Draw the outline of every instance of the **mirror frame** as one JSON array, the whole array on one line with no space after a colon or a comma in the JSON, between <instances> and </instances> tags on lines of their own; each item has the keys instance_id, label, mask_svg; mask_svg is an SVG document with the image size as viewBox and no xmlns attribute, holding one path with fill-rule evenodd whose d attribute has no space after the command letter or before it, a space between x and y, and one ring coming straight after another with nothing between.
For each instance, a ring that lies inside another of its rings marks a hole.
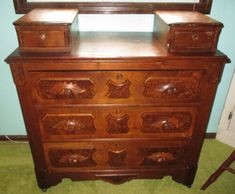
<instances>
[{"instance_id":1,"label":"mirror frame","mask_svg":"<svg viewBox=\"0 0 235 194\"><path fill-rule=\"evenodd\" d=\"M26 0L14 0L15 11L17 14L21 14L26 13L36 8L75 8L79 9L79 13L86 14L102 14L106 13L111 14L150 14L154 12L152 11L159 10L195 10L200 12L206 14L210 13L212 2L214 0L201 0L197 3L194 4L190 3L148 3L148 0L146 0L146 3L138 3L132 2L128 3L118 2L105 2L84 2L69 2L29 2Z\"/></svg>"}]
</instances>

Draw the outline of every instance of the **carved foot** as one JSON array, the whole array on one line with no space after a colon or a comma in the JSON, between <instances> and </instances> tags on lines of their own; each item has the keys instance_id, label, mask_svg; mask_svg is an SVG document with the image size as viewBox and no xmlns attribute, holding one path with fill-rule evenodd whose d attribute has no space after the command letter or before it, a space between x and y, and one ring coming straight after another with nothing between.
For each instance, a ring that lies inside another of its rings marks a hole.
<instances>
[{"instance_id":1,"label":"carved foot","mask_svg":"<svg viewBox=\"0 0 235 194\"><path fill-rule=\"evenodd\" d=\"M172 177L172 179L176 181L177 182L181 183L186 186L190 188L191 188L192 185L194 181L195 176L197 169L197 167L188 167L183 171L182 172L182 173L178 175Z\"/></svg>"},{"instance_id":2,"label":"carved foot","mask_svg":"<svg viewBox=\"0 0 235 194\"><path fill-rule=\"evenodd\" d=\"M46 192L49 187L56 185L61 182L62 179L60 177L54 176L45 170L41 169L39 169L35 168L35 172L37 180L37 183L40 189L44 192Z\"/></svg>"}]
</instances>

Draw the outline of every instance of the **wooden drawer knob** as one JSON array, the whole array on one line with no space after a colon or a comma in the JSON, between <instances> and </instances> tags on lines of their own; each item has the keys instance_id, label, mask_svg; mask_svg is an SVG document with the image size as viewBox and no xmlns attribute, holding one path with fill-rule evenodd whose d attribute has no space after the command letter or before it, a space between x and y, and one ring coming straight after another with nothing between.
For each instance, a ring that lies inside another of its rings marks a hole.
<instances>
[{"instance_id":1,"label":"wooden drawer knob","mask_svg":"<svg viewBox=\"0 0 235 194\"><path fill-rule=\"evenodd\" d=\"M123 79L124 76L121 74L117 74L116 78L119 79L117 80Z\"/></svg>"},{"instance_id":2,"label":"wooden drawer knob","mask_svg":"<svg viewBox=\"0 0 235 194\"><path fill-rule=\"evenodd\" d=\"M73 163L75 164L79 162L78 161L77 159L73 159L72 162Z\"/></svg>"},{"instance_id":3,"label":"wooden drawer knob","mask_svg":"<svg viewBox=\"0 0 235 194\"><path fill-rule=\"evenodd\" d=\"M44 41L46 39L46 35L47 34L43 33L41 35L40 33L40 37L39 35L40 40Z\"/></svg>"},{"instance_id":4,"label":"wooden drawer knob","mask_svg":"<svg viewBox=\"0 0 235 194\"><path fill-rule=\"evenodd\" d=\"M192 40L195 41L197 41L199 39L199 35L197 34L193 34L192 36Z\"/></svg>"},{"instance_id":5,"label":"wooden drawer knob","mask_svg":"<svg viewBox=\"0 0 235 194\"><path fill-rule=\"evenodd\" d=\"M177 88L172 84L165 84L167 85L163 85L159 90L160 92L164 92L168 94L169 95L171 95L177 93Z\"/></svg>"}]
</instances>

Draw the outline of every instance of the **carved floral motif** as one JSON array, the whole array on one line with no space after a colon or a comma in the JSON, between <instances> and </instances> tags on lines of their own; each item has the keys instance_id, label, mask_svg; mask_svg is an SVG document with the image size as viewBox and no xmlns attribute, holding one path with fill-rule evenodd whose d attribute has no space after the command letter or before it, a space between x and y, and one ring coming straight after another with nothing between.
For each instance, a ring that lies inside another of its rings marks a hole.
<instances>
[{"instance_id":1,"label":"carved floral motif","mask_svg":"<svg viewBox=\"0 0 235 194\"><path fill-rule=\"evenodd\" d=\"M122 83L116 83L111 80L107 80L109 81L106 83L109 89L108 93L107 94L108 97L111 98L128 98L130 97L130 93L129 89L131 82L128 80L127 80Z\"/></svg>"},{"instance_id":2,"label":"carved floral motif","mask_svg":"<svg viewBox=\"0 0 235 194\"><path fill-rule=\"evenodd\" d=\"M37 90L40 97L47 99L68 99L87 98L92 98L95 94L93 89L93 85L94 85L93 81L89 79L79 79L77 80L40 80L37 85Z\"/></svg>"},{"instance_id":3,"label":"carved floral motif","mask_svg":"<svg viewBox=\"0 0 235 194\"><path fill-rule=\"evenodd\" d=\"M143 94L147 97L162 98L191 98L197 95L199 88L201 74L197 72L189 74L187 76L181 75L183 76L171 77L149 77L145 82L145 89Z\"/></svg>"},{"instance_id":4,"label":"carved floral motif","mask_svg":"<svg viewBox=\"0 0 235 194\"><path fill-rule=\"evenodd\" d=\"M148 156L147 155L147 159L151 160L158 163L162 163L175 160L176 159L171 153L167 152L157 152L159 153L154 153Z\"/></svg>"},{"instance_id":5,"label":"carved floral motif","mask_svg":"<svg viewBox=\"0 0 235 194\"><path fill-rule=\"evenodd\" d=\"M54 167L86 167L95 166L97 165L95 161L92 159L92 155L95 151L95 149L80 149L76 150L51 150L49 151L49 155L51 163Z\"/></svg>"},{"instance_id":6,"label":"carved floral motif","mask_svg":"<svg viewBox=\"0 0 235 194\"><path fill-rule=\"evenodd\" d=\"M129 130L128 126L128 122L129 116L126 114L120 117L115 117L110 114L106 116L106 119L108 124L108 128L106 129L108 133L113 134L127 133Z\"/></svg>"},{"instance_id":7,"label":"carved floral motif","mask_svg":"<svg viewBox=\"0 0 235 194\"><path fill-rule=\"evenodd\" d=\"M140 165L149 166L163 164L171 163L176 162L180 159L183 154L185 150L182 148L178 149L180 148L143 148L140 150L141 156L144 158L140 161Z\"/></svg>"},{"instance_id":8,"label":"carved floral motif","mask_svg":"<svg viewBox=\"0 0 235 194\"><path fill-rule=\"evenodd\" d=\"M113 150L109 150L108 153L108 163L109 165L114 167L125 166L126 164L125 162L127 154L127 150L125 149L121 150L117 150L119 151Z\"/></svg>"},{"instance_id":9,"label":"carved floral motif","mask_svg":"<svg viewBox=\"0 0 235 194\"><path fill-rule=\"evenodd\" d=\"M143 122L142 124L141 131L147 133L157 133L176 132L183 132L189 130L191 126L192 120L192 115L188 112L152 112L150 113L143 113L142 116Z\"/></svg>"},{"instance_id":10,"label":"carved floral motif","mask_svg":"<svg viewBox=\"0 0 235 194\"><path fill-rule=\"evenodd\" d=\"M94 125L94 116L91 114L77 114L73 115L46 115L43 119L42 121L44 130L50 135L62 135L81 134L87 134L94 133L96 129Z\"/></svg>"}]
</instances>

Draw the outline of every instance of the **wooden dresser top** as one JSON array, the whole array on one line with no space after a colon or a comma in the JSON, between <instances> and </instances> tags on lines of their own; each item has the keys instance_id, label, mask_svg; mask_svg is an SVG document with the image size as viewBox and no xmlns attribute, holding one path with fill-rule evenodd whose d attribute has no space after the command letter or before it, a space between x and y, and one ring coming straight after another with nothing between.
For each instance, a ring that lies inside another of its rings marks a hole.
<instances>
[{"instance_id":1,"label":"wooden dresser top","mask_svg":"<svg viewBox=\"0 0 235 194\"><path fill-rule=\"evenodd\" d=\"M158 41L156 37L150 32L78 32L77 42L75 46L70 54L66 54L38 53L29 53L21 54L17 48L7 59L7 61L17 60L46 59L58 59L63 60L98 59L157 59L155 58L173 59L190 58L195 57L195 55L175 54L171 54L166 51ZM205 58L220 58L227 61L227 57L219 51L216 52L218 53L209 55L207 54L197 54L198 57Z\"/></svg>"},{"instance_id":2,"label":"wooden dresser top","mask_svg":"<svg viewBox=\"0 0 235 194\"><path fill-rule=\"evenodd\" d=\"M180 25L180 24L184 25L188 23L189 24L194 24L194 25L198 24L203 25L203 24L208 25L223 26L223 24L199 12L185 11L157 11L154 13L164 20L165 23L169 25Z\"/></svg>"},{"instance_id":3,"label":"wooden dresser top","mask_svg":"<svg viewBox=\"0 0 235 194\"><path fill-rule=\"evenodd\" d=\"M76 9L36 9L32 11L14 22L14 25L58 25L65 25L72 24L73 21L78 12L78 10Z\"/></svg>"}]
</instances>

